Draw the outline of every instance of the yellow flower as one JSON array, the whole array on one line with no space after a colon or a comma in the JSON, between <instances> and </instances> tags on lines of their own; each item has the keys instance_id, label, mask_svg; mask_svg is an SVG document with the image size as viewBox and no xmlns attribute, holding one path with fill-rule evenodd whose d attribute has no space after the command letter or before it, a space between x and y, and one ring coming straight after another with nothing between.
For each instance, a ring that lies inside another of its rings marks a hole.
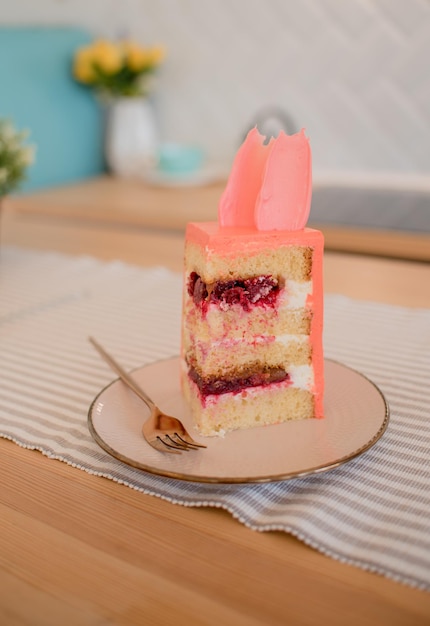
<instances>
[{"instance_id":1,"label":"yellow flower","mask_svg":"<svg viewBox=\"0 0 430 626\"><path fill-rule=\"evenodd\" d=\"M123 42L123 49L125 57L126 63L129 69L135 72L140 72L147 68L150 64L150 59L148 53L146 49L131 41Z\"/></svg>"},{"instance_id":2,"label":"yellow flower","mask_svg":"<svg viewBox=\"0 0 430 626\"><path fill-rule=\"evenodd\" d=\"M148 83L152 70L155 70L165 57L165 49L160 46L147 47L141 46L134 41L114 42L108 40L98 39L93 44L78 49L75 54L73 66L73 74L76 80L96 89L100 93L112 96L133 96L148 92L152 87Z\"/></svg>"},{"instance_id":3,"label":"yellow flower","mask_svg":"<svg viewBox=\"0 0 430 626\"><path fill-rule=\"evenodd\" d=\"M157 45L159 46L153 46L148 50L148 54L150 61L151 66L156 66L162 63L165 58L166 54L166 50L163 46Z\"/></svg>"},{"instance_id":4,"label":"yellow flower","mask_svg":"<svg viewBox=\"0 0 430 626\"><path fill-rule=\"evenodd\" d=\"M114 74L122 68L122 56L120 46L105 40L97 40L92 47L92 57L93 61L101 71L109 75Z\"/></svg>"},{"instance_id":5,"label":"yellow flower","mask_svg":"<svg viewBox=\"0 0 430 626\"><path fill-rule=\"evenodd\" d=\"M73 68L73 73L76 79L80 82L87 84L91 84L94 78L92 51L91 47L85 47L78 50L75 56Z\"/></svg>"}]
</instances>

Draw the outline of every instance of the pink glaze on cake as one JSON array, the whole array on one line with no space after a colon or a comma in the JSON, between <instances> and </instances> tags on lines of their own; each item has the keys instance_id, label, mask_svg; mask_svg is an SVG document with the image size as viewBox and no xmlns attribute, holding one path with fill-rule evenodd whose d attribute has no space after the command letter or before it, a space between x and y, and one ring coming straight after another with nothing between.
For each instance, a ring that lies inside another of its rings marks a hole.
<instances>
[{"instance_id":1,"label":"pink glaze on cake","mask_svg":"<svg viewBox=\"0 0 430 626\"><path fill-rule=\"evenodd\" d=\"M240 255L255 255L267 248L274 248L283 245L300 245L304 246L319 241L321 237L321 232L314 229L307 228L293 231L283 231L277 230L262 232L252 228L242 228L236 227L222 228L218 222L192 222L187 225L186 234L186 239L192 241L203 248L209 256L214 255L226 257L236 257Z\"/></svg>"}]
</instances>

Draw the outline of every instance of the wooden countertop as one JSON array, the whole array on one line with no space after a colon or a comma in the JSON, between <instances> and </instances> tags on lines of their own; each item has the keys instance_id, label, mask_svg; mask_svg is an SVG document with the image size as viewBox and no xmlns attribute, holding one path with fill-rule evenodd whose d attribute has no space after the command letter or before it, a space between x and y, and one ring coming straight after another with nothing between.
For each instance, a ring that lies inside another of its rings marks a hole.
<instances>
[{"instance_id":1,"label":"wooden countertop","mask_svg":"<svg viewBox=\"0 0 430 626\"><path fill-rule=\"evenodd\" d=\"M222 510L177 506L87 473L0 439L0 520L0 623L14 626L125 625L149 624L263 626L290 624L322 625L424 626L430 623L430 595L325 557L283 532L258 533L248 529ZM182 267L183 231L129 227L118 228L105 220L68 219L36 211L23 211L8 202L1 223L1 242L46 250L57 250L72 254L88 254L105 259L117 258L144 266L163 264L179 272ZM422 286L430 284L430 264L330 252L325 257L325 291L397 304L430 307L430 292Z\"/></svg>"},{"instance_id":2,"label":"wooden countertop","mask_svg":"<svg viewBox=\"0 0 430 626\"><path fill-rule=\"evenodd\" d=\"M225 185L224 180L197 187L169 187L153 186L138 180L119 179L104 176L80 183L16 197L7 201L17 213L59 218L66 221L91 223L125 229L141 228L183 231L188 221L208 221L217 219L218 202ZM322 223L310 223L324 232L326 250L344 251L390 257L430 261L430 235L411 232L330 225Z\"/></svg>"}]
</instances>

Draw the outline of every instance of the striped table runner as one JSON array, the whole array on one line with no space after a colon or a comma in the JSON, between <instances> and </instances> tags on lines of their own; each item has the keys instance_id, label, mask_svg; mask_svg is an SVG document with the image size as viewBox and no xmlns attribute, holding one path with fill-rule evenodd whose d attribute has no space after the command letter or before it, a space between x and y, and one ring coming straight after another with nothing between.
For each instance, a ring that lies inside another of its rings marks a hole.
<instances>
[{"instance_id":1,"label":"striped table runner","mask_svg":"<svg viewBox=\"0 0 430 626\"><path fill-rule=\"evenodd\" d=\"M72 257L5 247L0 251L0 435L81 469L183 505L223 507L242 523L259 531L279 530L291 533L314 548L334 558L430 591L430 310L402 308L334 296L326 297L325 348L327 357L334 358L364 373L380 387L391 406L390 426L381 440L367 453L330 472L288 481L262 484L230 485L194 484L146 474L110 458L92 439L87 428L87 410L94 397L113 377L87 341L88 334L96 335L129 369L179 353L181 277L162 268L147 270L117 262L106 263L87 257Z\"/></svg>"}]
</instances>

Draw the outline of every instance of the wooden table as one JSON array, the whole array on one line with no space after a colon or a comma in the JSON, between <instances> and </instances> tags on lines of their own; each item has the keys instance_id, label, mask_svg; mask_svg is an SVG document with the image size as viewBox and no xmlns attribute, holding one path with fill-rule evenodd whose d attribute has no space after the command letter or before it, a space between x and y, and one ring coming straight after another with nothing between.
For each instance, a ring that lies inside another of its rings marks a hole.
<instances>
[{"instance_id":1,"label":"wooden table","mask_svg":"<svg viewBox=\"0 0 430 626\"><path fill-rule=\"evenodd\" d=\"M204 221L217 219L218 202L225 185L225 179L200 187L160 187L148 185L142 181L118 179L107 176L103 176L77 184L46 190L28 196L24 195L14 198L10 203L19 214L36 215L46 218L52 217L74 223L82 221L112 228L139 228L183 231L188 221ZM324 231L326 250L354 252L390 257L430 261L430 233L402 232L394 230L373 230L366 228L319 223L311 225Z\"/></svg>"},{"instance_id":2,"label":"wooden table","mask_svg":"<svg viewBox=\"0 0 430 626\"><path fill-rule=\"evenodd\" d=\"M246 626L295 625L428 625L430 621L430 595L327 558L284 533L251 531L222 510L188 508L163 501L46 458L36 451L24 450L10 441L0 440L0 624L11 625L52 626L193 624ZM162 264L179 271L182 267L183 231L165 231L136 225L132 228L83 217L73 220L34 212L13 210L11 204L4 212L1 228L2 243L81 254L91 254L104 259L118 258L145 266ZM351 296L410 306L430 306L430 265L330 252L325 257L325 290Z\"/></svg>"}]
</instances>

